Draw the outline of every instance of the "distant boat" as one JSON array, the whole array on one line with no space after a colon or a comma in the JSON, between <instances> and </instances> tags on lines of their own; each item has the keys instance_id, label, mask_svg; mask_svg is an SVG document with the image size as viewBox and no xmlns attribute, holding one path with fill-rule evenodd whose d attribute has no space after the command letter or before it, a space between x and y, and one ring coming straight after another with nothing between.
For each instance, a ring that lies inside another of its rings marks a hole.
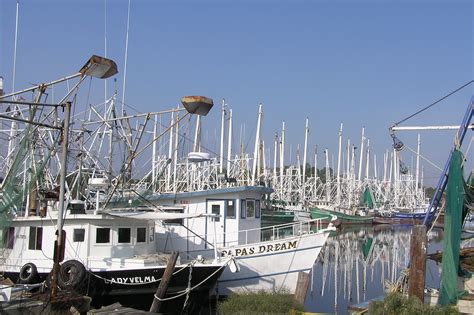
<instances>
[{"instance_id":1,"label":"distant boat","mask_svg":"<svg viewBox=\"0 0 474 315\"><path fill-rule=\"evenodd\" d=\"M262 220L261 226L264 227L268 227L270 226L284 224L293 222L295 218L295 214L294 211L287 210L271 209L262 209L262 215L261 222Z\"/></svg>"},{"instance_id":2,"label":"distant boat","mask_svg":"<svg viewBox=\"0 0 474 315\"><path fill-rule=\"evenodd\" d=\"M335 206L327 202L319 202L318 204L310 208L311 218L315 219L320 218L329 218L329 216L336 216L340 220L342 224L372 224L373 220L373 216L367 214L364 210L357 208L350 209L346 209L342 207Z\"/></svg>"}]
</instances>

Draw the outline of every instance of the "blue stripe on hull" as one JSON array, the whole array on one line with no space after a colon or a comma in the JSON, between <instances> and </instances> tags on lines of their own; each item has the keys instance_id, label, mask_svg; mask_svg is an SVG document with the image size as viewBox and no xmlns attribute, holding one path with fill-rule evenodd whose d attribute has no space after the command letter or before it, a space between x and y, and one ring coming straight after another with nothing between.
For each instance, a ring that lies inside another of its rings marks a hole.
<instances>
[{"instance_id":1,"label":"blue stripe on hull","mask_svg":"<svg viewBox=\"0 0 474 315\"><path fill-rule=\"evenodd\" d=\"M287 274L303 271L310 271L311 269L312 268L307 268L305 269L301 269L290 271L284 271L276 273L267 274L241 278L233 279L222 280L218 280L218 283L230 282L247 280L259 278L274 276L278 275Z\"/></svg>"}]
</instances>

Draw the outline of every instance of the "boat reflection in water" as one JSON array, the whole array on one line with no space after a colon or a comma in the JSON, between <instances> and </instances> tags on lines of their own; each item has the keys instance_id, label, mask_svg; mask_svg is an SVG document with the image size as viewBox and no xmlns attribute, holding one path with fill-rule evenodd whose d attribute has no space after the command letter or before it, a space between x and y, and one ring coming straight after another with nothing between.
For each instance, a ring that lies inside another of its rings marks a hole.
<instances>
[{"instance_id":1,"label":"boat reflection in water","mask_svg":"<svg viewBox=\"0 0 474 315\"><path fill-rule=\"evenodd\" d=\"M345 228L330 236L317 261L313 267L312 281L306 297L305 310L309 312L326 312L342 314L348 313L348 306L382 296L386 285L397 281L409 262L411 227L407 226L382 225L377 226L352 226ZM427 260L426 285L430 287L439 288L439 269L433 261ZM428 253L441 249L442 231L434 229L428 235L429 240Z\"/></svg>"}]
</instances>

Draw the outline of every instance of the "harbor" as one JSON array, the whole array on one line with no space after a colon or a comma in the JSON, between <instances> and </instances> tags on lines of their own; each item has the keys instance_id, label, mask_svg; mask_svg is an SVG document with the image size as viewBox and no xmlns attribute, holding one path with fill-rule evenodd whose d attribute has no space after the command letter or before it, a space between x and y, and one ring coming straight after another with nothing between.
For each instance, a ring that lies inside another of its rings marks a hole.
<instances>
[{"instance_id":1,"label":"harbor","mask_svg":"<svg viewBox=\"0 0 474 315\"><path fill-rule=\"evenodd\" d=\"M392 19L392 11L369 3L355 7L339 4L301 3L276 3L272 10L262 3L251 10L243 4L231 4L240 18L262 13L271 30L224 19L230 8L207 3L198 8L190 5L127 0L119 1L55 3L48 9L33 1L11 1L1 2L2 36L12 38L1 50L0 91L0 312L7 314L147 313L152 314L314 313L355 314L467 314L474 310L474 166L472 156L474 103L472 74L466 78L461 71L442 82L420 71L410 78L405 100L401 88L407 79L368 69L359 72L366 80L353 79L355 86L352 97L334 90L335 83L315 70L327 66L321 59L300 55L304 47L319 52L321 42L340 45L349 37L337 35L308 42L308 35L320 34L313 27L332 27L347 33L357 30L366 45L374 45L372 39L395 31L387 24L380 31L372 27L376 15ZM460 1L451 6L441 3L433 7L394 3L394 15L416 25L419 19L441 15L447 7L463 17L469 5ZM38 19L34 11L48 16L91 16L85 25L71 24L68 30L54 18ZM320 50L347 79L355 74L330 50ZM424 36L428 43L437 42L433 33L407 26L395 32L404 36ZM32 38L36 24L48 27L57 40ZM371 52L357 53L359 63L386 65ZM390 97L375 73L399 88L399 98ZM223 31L210 18L195 24L196 12L213 12ZM327 18L354 17L367 16L350 27ZM437 89L420 86L420 92L414 93L412 87L427 79L436 81ZM398 63L390 63L392 74L407 63L402 54ZM250 42L266 52L250 58ZM274 19L284 12L293 23L275 23ZM285 46L274 30L296 45ZM391 43L383 40L382 51L389 54ZM421 65L429 60L412 53ZM222 43L229 56L214 48ZM310 18L310 12L321 14L320 19ZM33 42L42 49L30 51ZM414 20L404 10L416 12ZM298 77L293 74L294 69L303 69Z\"/></svg>"},{"instance_id":2,"label":"harbor","mask_svg":"<svg viewBox=\"0 0 474 315\"><path fill-rule=\"evenodd\" d=\"M394 285L406 270L409 259L409 246L412 227L404 225L376 226L371 227L361 226L351 227L347 229L343 229L335 235L330 237L328 241L328 253L324 252L319 258L313 269L313 280L307 296L306 305L308 311L326 313L346 313L351 307L366 301L382 298L382 292ZM437 287L440 277L439 265L435 261L427 260L426 285L433 288ZM441 241L443 231L434 229L429 237L427 252L435 252L442 249Z\"/></svg>"}]
</instances>

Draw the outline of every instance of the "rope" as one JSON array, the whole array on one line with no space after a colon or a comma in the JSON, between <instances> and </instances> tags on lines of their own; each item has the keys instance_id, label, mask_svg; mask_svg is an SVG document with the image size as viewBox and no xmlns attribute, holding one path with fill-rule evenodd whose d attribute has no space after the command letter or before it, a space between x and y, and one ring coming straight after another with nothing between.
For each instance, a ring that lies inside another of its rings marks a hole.
<instances>
[{"instance_id":1,"label":"rope","mask_svg":"<svg viewBox=\"0 0 474 315\"><path fill-rule=\"evenodd\" d=\"M438 219L441 213L441 211L437 211L435 219L431 225L430 229L428 230L427 234L432 231L432 230L437 222ZM444 209L445 205L445 199L443 199L443 202L441 206L440 205L440 209Z\"/></svg>"},{"instance_id":2,"label":"rope","mask_svg":"<svg viewBox=\"0 0 474 315\"><path fill-rule=\"evenodd\" d=\"M429 159L425 157L421 154L418 155L424 160L437 169L442 172L444 170L442 169L433 162L429 160ZM404 146L413 153L416 154L418 154L418 153L407 145Z\"/></svg>"},{"instance_id":3,"label":"rope","mask_svg":"<svg viewBox=\"0 0 474 315\"><path fill-rule=\"evenodd\" d=\"M188 280L187 293L183 308L183 310L186 309L188 303L190 292L192 276L192 269L194 264L191 264L190 267Z\"/></svg>"},{"instance_id":4,"label":"rope","mask_svg":"<svg viewBox=\"0 0 474 315\"><path fill-rule=\"evenodd\" d=\"M282 285L277 292L281 292L284 289L285 285L286 284L284 284L289 273L295 257L296 255L297 250L294 250L292 258L288 266L287 272L285 273L285 277L283 282ZM301 243L301 241L303 234L300 234L299 236L298 243Z\"/></svg>"},{"instance_id":5,"label":"rope","mask_svg":"<svg viewBox=\"0 0 474 315\"><path fill-rule=\"evenodd\" d=\"M198 287L202 284L208 280L216 274L222 269L226 267L230 262L233 259L231 258L222 266L214 272L212 274L196 285L194 287L185 289L186 290L179 291L177 292L178 294L174 296L166 298L160 298L155 294L154 293L154 298L160 301L167 301L175 299L180 297L184 295Z\"/></svg>"},{"instance_id":6,"label":"rope","mask_svg":"<svg viewBox=\"0 0 474 315\"><path fill-rule=\"evenodd\" d=\"M452 95L456 93L467 86L474 82L474 80L471 80L455 90L444 96L436 101L425 107L419 110L413 114L401 120L393 125L392 127L394 127L406 121L411 118L428 109L433 106Z\"/></svg>"},{"instance_id":7,"label":"rope","mask_svg":"<svg viewBox=\"0 0 474 315\"><path fill-rule=\"evenodd\" d=\"M468 146L464 155L464 156L468 156L468 154L469 152L474 139L474 136L472 136ZM468 160L464 158L461 164L461 167L463 167L465 163Z\"/></svg>"}]
</instances>

